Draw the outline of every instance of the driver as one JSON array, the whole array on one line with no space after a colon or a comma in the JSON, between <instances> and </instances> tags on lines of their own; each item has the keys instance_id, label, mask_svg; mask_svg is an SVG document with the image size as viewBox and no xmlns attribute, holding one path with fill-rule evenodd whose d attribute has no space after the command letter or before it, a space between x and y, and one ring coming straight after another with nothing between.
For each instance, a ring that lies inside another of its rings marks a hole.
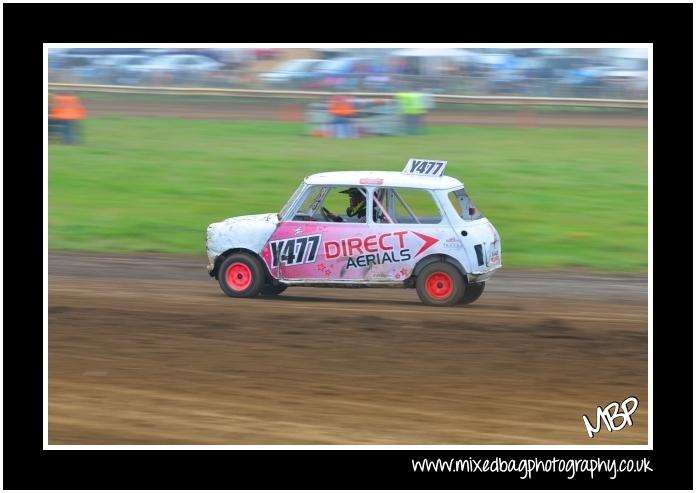
<instances>
[{"instance_id":1,"label":"driver","mask_svg":"<svg viewBox=\"0 0 696 493\"><path fill-rule=\"evenodd\" d=\"M366 222L366 197L364 189L352 187L340 192L341 193L345 193L349 195L349 205L346 210L346 213L349 218L356 218L358 222ZM345 220L340 216L331 212L323 206L322 208L327 217L334 222L342 222Z\"/></svg>"}]
</instances>

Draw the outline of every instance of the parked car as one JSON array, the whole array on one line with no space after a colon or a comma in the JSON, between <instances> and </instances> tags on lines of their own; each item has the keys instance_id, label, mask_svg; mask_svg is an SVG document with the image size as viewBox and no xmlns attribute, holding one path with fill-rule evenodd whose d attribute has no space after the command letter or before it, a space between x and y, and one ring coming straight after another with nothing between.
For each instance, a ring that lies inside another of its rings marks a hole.
<instances>
[{"instance_id":1,"label":"parked car","mask_svg":"<svg viewBox=\"0 0 696 493\"><path fill-rule=\"evenodd\" d=\"M324 90L353 90L362 88L366 79L377 74L381 73L381 71L374 61L368 58L353 57L325 60L313 67L313 75L304 85L307 89Z\"/></svg>"},{"instance_id":2,"label":"parked car","mask_svg":"<svg viewBox=\"0 0 696 493\"><path fill-rule=\"evenodd\" d=\"M63 82L90 83L98 82L97 77L98 70L95 62L98 56L90 55L59 54L53 58L49 64L52 73L56 75L58 79Z\"/></svg>"},{"instance_id":3,"label":"parked car","mask_svg":"<svg viewBox=\"0 0 696 493\"><path fill-rule=\"evenodd\" d=\"M230 297L249 297L281 294L289 285L345 287L366 286L396 286L415 288L422 302L438 306L473 303L483 293L487 279L502 266L500 237L491 223L475 206L459 180L443 175L447 161L410 159L402 172L358 171L321 173L306 177L280 212L234 217L208 225L206 239L209 275L217 279L223 292Z\"/></svg>"},{"instance_id":4,"label":"parked car","mask_svg":"<svg viewBox=\"0 0 696 493\"><path fill-rule=\"evenodd\" d=\"M138 83L139 68L148 63L151 57L147 55L139 55L117 54L115 55L107 55L101 58L96 62L98 78L105 83L122 84Z\"/></svg>"},{"instance_id":5,"label":"parked car","mask_svg":"<svg viewBox=\"0 0 696 493\"><path fill-rule=\"evenodd\" d=\"M312 69L323 61L318 59L292 59L281 63L271 72L263 73L259 76L260 80L268 84L279 85L286 85L299 84L312 77Z\"/></svg>"},{"instance_id":6,"label":"parked car","mask_svg":"<svg viewBox=\"0 0 696 493\"><path fill-rule=\"evenodd\" d=\"M197 55L185 55L164 55L153 57L148 61L140 65L130 67L130 73L144 82L165 83L170 82L175 83L194 82L198 82L203 80L222 69L223 64L208 57Z\"/></svg>"},{"instance_id":7,"label":"parked car","mask_svg":"<svg viewBox=\"0 0 696 493\"><path fill-rule=\"evenodd\" d=\"M647 99L648 95L648 60L639 58L612 58L609 66L605 67L600 76L600 79L605 89L607 97L638 99Z\"/></svg>"}]
</instances>

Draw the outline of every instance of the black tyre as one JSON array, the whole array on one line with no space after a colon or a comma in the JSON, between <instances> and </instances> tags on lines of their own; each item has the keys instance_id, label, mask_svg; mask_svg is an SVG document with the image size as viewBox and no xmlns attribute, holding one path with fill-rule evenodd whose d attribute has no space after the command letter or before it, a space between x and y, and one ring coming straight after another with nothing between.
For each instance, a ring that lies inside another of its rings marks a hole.
<instances>
[{"instance_id":1,"label":"black tyre","mask_svg":"<svg viewBox=\"0 0 696 493\"><path fill-rule=\"evenodd\" d=\"M278 295L287 289L287 285L281 284L267 284L262 287L261 291L260 291L262 295L269 296L274 296Z\"/></svg>"},{"instance_id":2,"label":"black tyre","mask_svg":"<svg viewBox=\"0 0 696 493\"><path fill-rule=\"evenodd\" d=\"M454 265L444 262L438 262L427 265L418 275L416 281L416 290L422 302L428 305L439 306L450 306L458 304L465 292L465 284L461 273Z\"/></svg>"},{"instance_id":3,"label":"black tyre","mask_svg":"<svg viewBox=\"0 0 696 493\"><path fill-rule=\"evenodd\" d=\"M481 283L470 284L466 286L465 292L459 304L469 304L474 302L480 297L484 290L485 286L485 282L479 282Z\"/></svg>"},{"instance_id":4,"label":"black tyre","mask_svg":"<svg viewBox=\"0 0 696 493\"><path fill-rule=\"evenodd\" d=\"M253 297L258 295L264 285L265 279L265 272L263 267L259 260L251 255L243 253L237 253L229 256L223 261L219 269L218 280L223 292L230 297Z\"/></svg>"}]
</instances>

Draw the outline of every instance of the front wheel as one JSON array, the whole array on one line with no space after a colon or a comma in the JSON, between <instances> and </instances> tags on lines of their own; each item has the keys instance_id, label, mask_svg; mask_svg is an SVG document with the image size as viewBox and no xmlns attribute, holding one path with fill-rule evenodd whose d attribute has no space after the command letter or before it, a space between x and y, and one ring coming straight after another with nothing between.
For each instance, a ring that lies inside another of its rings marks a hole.
<instances>
[{"instance_id":1,"label":"front wheel","mask_svg":"<svg viewBox=\"0 0 696 493\"><path fill-rule=\"evenodd\" d=\"M464 295L461 300L459 304L469 304L474 302L480 297L484 290L485 286L485 282L479 282L481 283L470 284L466 287Z\"/></svg>"},{"instance_id":2,"label":"front wheel","mask_svg":"<svg viewBox=\"0 0 696 493\"><path fill-rule=\"evenodd\" d=\"M438 262L427 265L416 278L416 290L422 302L428 305L439 306L450 306L455 305L460 302L465 293L465 285L462 275L456 267L451 264L444 262Z\"/></svg>"},{"instance_id":3,"label":"front wheel","mask_svg":"<svg viewBox=\"0 0 696 493\"><path fill-rule=\"evenodd\" d=\"M220 286L225 294L231 297L253 297L258 295L264 285L265 277L263 267L258 259L248 254L242 253L237 253L229 256L225 259L220 267L218 279Z\"/></svg>"}]
</instances>

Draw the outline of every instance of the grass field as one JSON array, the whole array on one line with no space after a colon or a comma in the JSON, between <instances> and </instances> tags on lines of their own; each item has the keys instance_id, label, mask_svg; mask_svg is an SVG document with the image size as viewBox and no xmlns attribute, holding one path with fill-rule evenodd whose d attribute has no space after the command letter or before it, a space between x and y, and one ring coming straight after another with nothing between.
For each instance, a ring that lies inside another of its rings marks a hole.
<instances>
[{"instance_id":1,"label":"grass field","mask_svg":"<svg viewBox=\"0 0 696 493\"><path fill-rule=\"evenodd\" d=\"M580 268L619 272L647 272L648 190L648 146L646 129L491 128L446 126L429 128L426 136L366 138L357 140L335 140L304 136L302 125L287 123L253 123L155 118L94 118L86 122L83 146L49 145L48 187L49 193L49 248L92 251L143 251L204 253L206 224L234 215L279 211L305 175L323 171L344 170L401 170L410 156L449 160L446 174L461 179L478 207L495 224L502 238L504 267L514 268Z\"/></svg>"}]
</instances>

